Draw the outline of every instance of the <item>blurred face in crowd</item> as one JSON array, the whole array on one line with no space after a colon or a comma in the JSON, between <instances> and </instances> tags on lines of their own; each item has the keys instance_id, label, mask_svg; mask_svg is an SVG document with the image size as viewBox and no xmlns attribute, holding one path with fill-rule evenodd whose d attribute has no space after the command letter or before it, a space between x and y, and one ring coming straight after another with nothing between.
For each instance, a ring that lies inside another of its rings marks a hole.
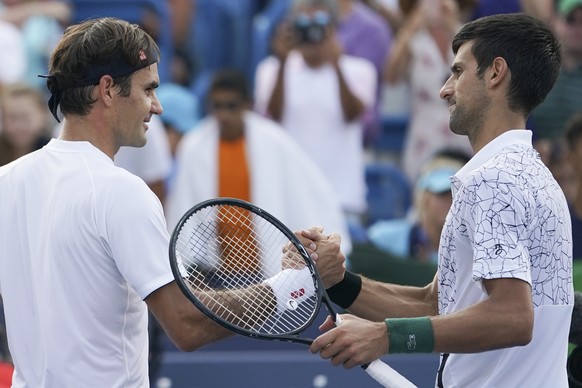
<instances>
[{"instance_id":1,"label":"blurred face in crowd","mask_svg":"<svg viewBox=\"0 0 582 388\"><path fill-rule=\"evenodd\" d=\"M330 15L327 10L317 7L304 6L298 8L294 14L292 21L292 26L297 48L308 62L320 62L325 54L324 46L328 44L330 40L334 38L334 29Z\"/></svg>"},{"instance_id":2,"label":"blurred face in crowd","mask_svg":"<svg viewBox=\"0 0 582 388\"><path fill-rule=\"evenodd\" d=\"M44 105L40 103L39 97L32 93L27 92L10 95L2 99L2 110L1 114L2 124L2 135L15 149L27 152L33 149L39 137L45 133L47 121L46 109Z\"/></svg>"},{"instance_id":3,"label":"blurred face in crowd","mask_svg":"<svg viewBox=\"0 0 582 388\"><path fill-rule=\"evenodd\" d=\"M555 30L562 44L562 46L566 53L578 57L578 59L582 61L582 7L577 7L565 17L561 16L556 20Z\"/></svg>"},{"instance_id":4,"label":"blurred face in crowd","mask_svg":"<svg viewBox=\"0 0 582 388\"><path fill-rule=\"evenodd\" d=\"M209 108L218 123L222 139L229 140L234 140L243 135L244 125L244 113L249 106L240 92L234 90L224 89L211 90L209 101Z\"/></svg>"}]
</instances>

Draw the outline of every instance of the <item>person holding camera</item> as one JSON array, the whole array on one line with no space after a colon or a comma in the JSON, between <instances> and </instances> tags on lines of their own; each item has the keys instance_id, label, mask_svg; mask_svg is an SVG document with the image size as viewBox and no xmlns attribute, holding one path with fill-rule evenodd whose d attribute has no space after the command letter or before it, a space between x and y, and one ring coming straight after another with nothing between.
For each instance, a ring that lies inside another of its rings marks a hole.
<instances>
[{"instance_id":1,"label":"person holding camera","mask_svg":"<svg viewBox=\"0 0 582 388\"><path fill-rule=\"evenodd\" d=\"M365 113L374 108L377 82L376 70L370 61L343 54L335 32L338 19L338 6L335 0L294 0L290 10L290 15L279 28L273 40L273 55L263 60L258 66L255 79L255 110L279 122L319 165L339 196L342 207L349 220L358 220L366 208L364 166L363 125L362 119Z\"/></svg>"}]
</instances>

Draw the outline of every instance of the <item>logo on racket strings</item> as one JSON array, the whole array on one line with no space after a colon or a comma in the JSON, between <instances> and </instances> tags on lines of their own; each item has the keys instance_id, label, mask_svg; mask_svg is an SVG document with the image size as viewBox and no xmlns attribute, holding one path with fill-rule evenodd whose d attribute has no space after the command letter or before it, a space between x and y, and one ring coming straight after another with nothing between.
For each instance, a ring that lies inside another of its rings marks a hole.
<instances>
[{"instance_id":1,"label":"logo on racket strings","mask_svg":"<svg viewBox=\"0 0 582 388\"><path fill-rule=\"evenodd\" d=\"M299 305L297 301L293 299L289 299L286 304L287 308L287 309L292 310L296 310L298 306Z\"/></svg>"},{"instance_id":2,"label":"logo on racket strings","mask_svg":"<svg viewBox=\"0 0 582 388\"><path fill-rule=\"evenodd\" d=\"M305 295L305 291L306 292L304 288L299 288L301 289L291 292L290 296L295 299L297 299Z\"/></svg>"}]
</instances>

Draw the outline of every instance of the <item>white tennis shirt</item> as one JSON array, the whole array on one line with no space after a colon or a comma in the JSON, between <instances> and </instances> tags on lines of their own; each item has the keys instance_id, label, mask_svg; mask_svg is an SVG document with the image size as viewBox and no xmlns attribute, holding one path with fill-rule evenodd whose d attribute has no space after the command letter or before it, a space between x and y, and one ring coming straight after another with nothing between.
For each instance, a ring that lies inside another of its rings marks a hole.
<instances>
[{"instance_id":1,"label":"white tennis shirt","mask_svg":"<svg viewBox=\"0 0 582 388\"><path fill-rule=\"evenodd\" d=\"M69 142L53 139L47 146L0 169L0 292L4 300L9 344L15 364L13 387L148 387L147 360L148 356L147 309L143 299L153 291L173 280L168 258L168 236L161 204L141 179L114 165L112 160L88 142Z\"/></svg>"},{"instance_id":2,"label":"white tennis shirt","mask_svg":"<svg viewBox=\"0 0 582 388\"><path fill-rule=\"evenodd\" d=\"M567 387L566 364L568 337L574 298L572 278L572 234L570 217L563 192L532 146L530 130L514 130L502 134L484 147L452 178L453 203L446 220L440 243L438 276L439 314L447 314L462 310L487 298L487 294L482 285L482 279L514 278L531 283L534 312L533 338L529 345L473 354L451 354L444 367L443 382L445 387Z\"/></svg>"}]
</instances>

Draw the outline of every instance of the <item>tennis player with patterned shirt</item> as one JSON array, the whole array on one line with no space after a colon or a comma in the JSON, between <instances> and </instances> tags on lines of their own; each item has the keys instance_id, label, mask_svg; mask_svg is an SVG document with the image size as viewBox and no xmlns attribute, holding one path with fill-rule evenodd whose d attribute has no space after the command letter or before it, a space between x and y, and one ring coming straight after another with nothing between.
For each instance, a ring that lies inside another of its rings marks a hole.
<instances>
[{"instance_id":1,"label":"tennis player with patterned shirt","mask_svg":"<svg viewBox=\"0 0 582 388\"><path fill-rule=\"evenodd\" d=\"M440 95L449 105L451 131L468 136L476 155L451 180L454 199L441 236L438 270L433 282L423 288L400 286L372 281L346 271L343 281L328 290L333 300L355 315L345 315L342 325L334 329L330 319L321 326L328 331L317 338L310 349L335 364L348 368L371 361L387 353L441 352L441 362L435 384L446 387L567 387L566 364L568 336L574 298L572 279L572 232L566 199L558 184L532 147L532 132L525 130L527 116L544 98L557 78L561 59L559 43L544 23L522 14L489 16L466 24L453 39L454 62L451 75L442 88Z\"/></svg>"},{"instance_id":2,"label":"tennis player with patterned shirt","mask_svg":"<svg viewBox=\"0 0 582 388\"><path fill-rule=\"evenodd\" d=\"M65 118L61 134L44 148L0 168L0 293L4 301L9 345L15 366L12 387L74 388L83 387L148 387L147 304L173 342L181 349L189 351L229 335L227 331L209 320L186 299L174 281L168 259L169 238L160 201L142 180L113 164L114 156L121 146L142 147L146 141L145 133L151 116L163 112L155 93L159 80L157 66L159 51L152 38L137 26L118 19L104 18L91 20L69 27L51 56L47 84L51 93L49 106L56 119L59 106ZM331 249L339 251L339 238L326 244ZM317 251L324 254L326 240L321 240Z\"/></svg>"}]
</instances>

